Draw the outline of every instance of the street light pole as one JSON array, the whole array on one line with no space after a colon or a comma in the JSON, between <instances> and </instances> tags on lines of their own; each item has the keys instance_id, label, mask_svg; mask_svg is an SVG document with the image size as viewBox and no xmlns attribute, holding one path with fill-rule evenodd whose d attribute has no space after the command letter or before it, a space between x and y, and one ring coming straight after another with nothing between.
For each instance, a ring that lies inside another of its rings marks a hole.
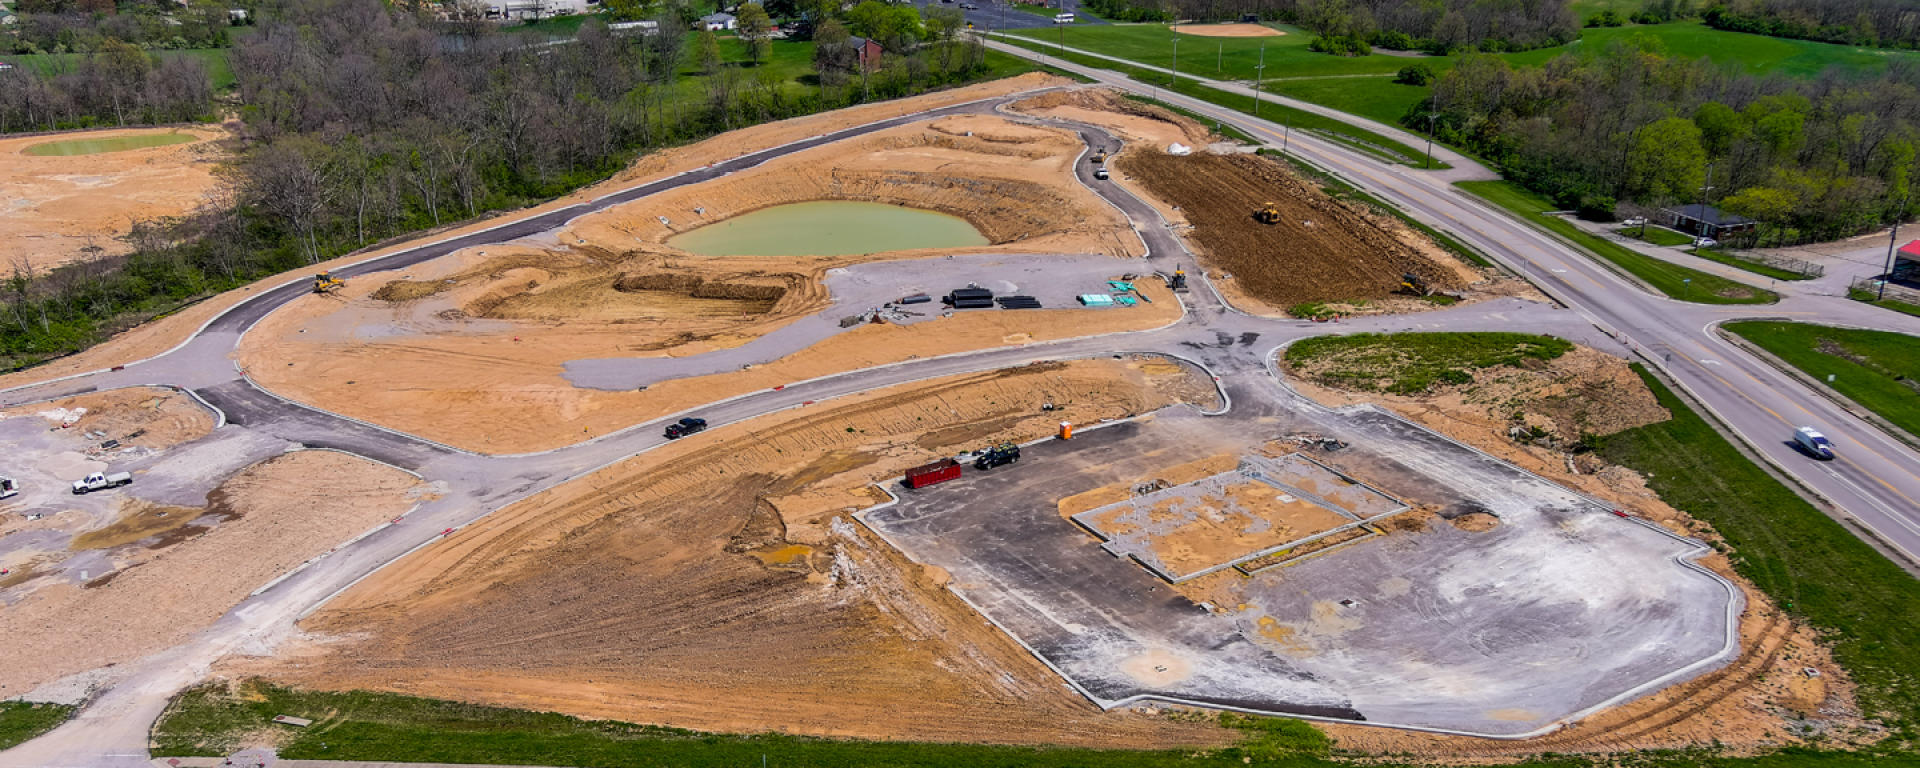
<instances>
[{"instance_id":1,"label":"street light pole","mask_svg":"<svg viewBox=\"0 0 1920 768\"><path fill-rule=\"evenodd\" d=\"M1423 166L1423 170L1431 169L1432 153L1432 146L1434 127L1434 120L1438 113L1430 112L1427 115L1429 123L1429 130L1427 140L1426 162Z\"/></svg>"},{"instance_id":2,"label":"street light pole","mask_svg":"<svg viewBox=\"0 0 1920 768\"><path fill-rule=\"evenodd\" d=\"M1179 38L1176 36L1173 40L1173 54L1171 72L1172 78L1170 81L1170 90L1177 90L1177 81L1178 73L1177 69L1178 61L1177 55Z\"/></svg>"},{"instance_id":3,"label":"street light pole","mask_svg":"<svg viewBox=\"0 0 1920 768\"><path fill-rule=\"evenodd\" d=\"M1900 208L1896 211L1893 227L1890 239L1885 269L1881 278L1876 301L1884 299L1886 286L1892 272L1895 249L1902 217L1906 210L1908 198L1903 198Z\"/></svg>"}]
</instances>

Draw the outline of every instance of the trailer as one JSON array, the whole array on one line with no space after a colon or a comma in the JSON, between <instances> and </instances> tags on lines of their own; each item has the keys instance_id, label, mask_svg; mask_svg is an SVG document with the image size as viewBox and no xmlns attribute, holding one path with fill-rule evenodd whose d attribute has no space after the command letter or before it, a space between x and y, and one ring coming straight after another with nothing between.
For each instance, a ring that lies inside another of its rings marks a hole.
<instances>
[{"instance_id":1,"label":"trailer","mask_svg":"<svg viewBox=\"0 0 1920 768\"><path fill-rule=\"evenodd\" d=\"M955 459L948 458L907 470L903 484L910 489L917 489L959 478L962 473L962 467Z\"/></svg>"}]
</instances>

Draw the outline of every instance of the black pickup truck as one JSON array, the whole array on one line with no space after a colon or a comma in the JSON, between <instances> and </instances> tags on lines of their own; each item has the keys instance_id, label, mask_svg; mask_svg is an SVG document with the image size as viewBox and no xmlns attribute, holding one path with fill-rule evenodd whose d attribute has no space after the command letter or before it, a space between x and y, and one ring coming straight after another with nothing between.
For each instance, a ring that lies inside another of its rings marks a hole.
<instances>
[{"instance_id":1,"label":"black pickup truck","mask_svg":"<svg viewBox=\"0 0 1920 768\"><path fill-rule=\"evenodd\" d=\"M670 440L676 439L702 431L707 428L706 420L698 418L682 418L677 422L666 427L664 437Z\"/></svg>"}]
</instances>

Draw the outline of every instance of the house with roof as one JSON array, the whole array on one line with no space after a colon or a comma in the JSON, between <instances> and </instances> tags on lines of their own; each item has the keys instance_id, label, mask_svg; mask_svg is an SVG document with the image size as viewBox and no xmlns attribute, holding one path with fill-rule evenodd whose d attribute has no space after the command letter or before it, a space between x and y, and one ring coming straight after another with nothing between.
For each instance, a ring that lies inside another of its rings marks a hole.
<instances>
[{"instance_id":1,"label":"house with roof","mask_svg":"<svg viewBox=\"0 0 1920 768\"><path fill-rule=\"evenodd\" d=\"M1720 239L1730 235L1753 230L1758 225L1754 220L1725 212L1713 207L1702 204L1693 204L1675 208L1662 209L1669 219L1667 225L1674 229L1701 237Z\"/></svg>"},{"instance_id":2,"label":"house with roof","mask_svg":"<svg viewBox=\"0 0 1920 768\"><path fill-rule=\"evenodd\" d=\"M856 53L857 61L864 71L875 71L881 67L884 49L877 41L857 36L850 36L847 43Z\"/></svg>"},{"instance_id":3,"label":"house with roof","mask_svg":"<svg viewBox=\"0 0 1920 768\"><path fill-rule=\"evenodd\" d=\"M1916 240L1902 247L1896 252L1891 271L1887 279L1893 282L1920 285L1920 240Z\"/></svg>"},{"instance_id":4,"label":"house with roof","mask_svg":"<svg viewBox=\"0 0 1920 768\"><path fill-rule=\"evenodd\" d=\"M716 31L735 30L737 26L737 19L734 15L722 12L717 12L700 18L698 29L706 31Z\"/></svg>"}]
</instances>

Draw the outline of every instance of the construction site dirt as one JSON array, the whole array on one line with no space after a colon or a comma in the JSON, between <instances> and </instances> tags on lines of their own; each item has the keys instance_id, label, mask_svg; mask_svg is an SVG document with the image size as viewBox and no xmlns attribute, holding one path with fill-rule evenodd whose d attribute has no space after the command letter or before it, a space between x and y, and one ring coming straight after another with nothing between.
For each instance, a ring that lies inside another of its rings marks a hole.
<instances>
[{"instance_id":1,"label":"construction site dirt","mask_svg":"<svg viewBox=\"0 0 1920 768\"><path fill-rule=\"evenodd\" d=\"M1061 419L1088 424L1150 411L1202 392L1202 406L1217 407L1210 382L1194 369L1160 358L1039 365L932 381L849 397L828 409L781 412L677 442L510 507L362 582L302 625L311 635L272 660L236 661L221 671L328 688L367 688L732 732L778 731L851 737L1146 747L1219 745L1231 736L1211 724L1103 713L1069 690L1049 670L943 590L945 574L910 563L852 522L847 513L882 500L868 484L958 450L1049 435Z\"/></svg>"},{"instance_id":2,"label":"construction site dirt","mask_svg":"<svg viewBox=\"0 0 1920 768\"><path fill-rule=\"evenodd\" d=\"M178 216L198 208L216 188L215 169L227 154L219 139L227 137L226 131L212 126L187 129L112 129L0 140L0 155L7 159L0 173L0 197L9 201L9 208L0 221L0 265L29 276L69 263L129 252L131 246L123 240L133 222ZM178 133L194 139L189 143L70 156L27 154L31 147L58 142L139 138Z\"/></svg>"},{"instance_id":3,"label":"construction site dirt","mask_svg":"<svg viewBox=\"0 0 1920 768\"><path fill-rule=\"evenodd\" d=\"M34 406L0 420L0 441L22 494L0 503L0 634L33 651L13 654L0 669L0 698L34 692L37 700L76 701L112 677L114 667L176 645L213 622L252 591L310 558L407 510L416 477L345 454L311 451L282 455L291 445L236 429L213 430L213 415L185 395L161 388L107 391ZM82 496L70 494L67 483L93 471L130 471L136 480L128 487Z\"/></svg>"},{"instance_id":4,"label":"construction site dirt","mask_svg":"<svg viewBox=\"0 0 1920 768\"><path fill-rule=\"evenodd\" d=\"M1192 229L1184 234L1224 294L1236 304L1272 312L1311 302L1367 302L1392 298L1401 292L1401 275L1412 271L1432 287L1457 291L1488 278L1389 216L1369 212L1333 198L1273 161L1257 156L1196 153L1184 157L1154 152L1129 152L1118 158L1118 168L1152 194L1178 208ZM1272 204L1279 214L1276 223L1257 222L1254 214Z\"/></svg>"}]
</instances>

